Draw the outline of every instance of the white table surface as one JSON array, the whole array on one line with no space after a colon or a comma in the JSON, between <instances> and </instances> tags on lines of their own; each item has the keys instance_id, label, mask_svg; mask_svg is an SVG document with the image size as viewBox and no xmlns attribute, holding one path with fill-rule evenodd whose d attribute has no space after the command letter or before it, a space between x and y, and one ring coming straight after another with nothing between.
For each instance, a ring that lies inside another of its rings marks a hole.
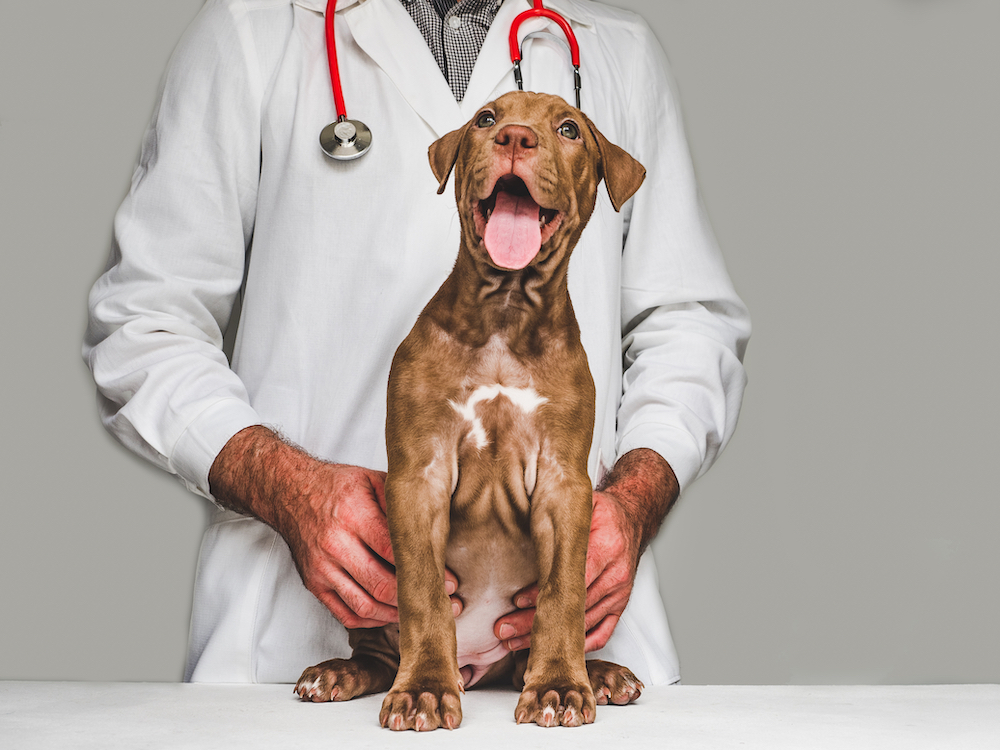
<instances>
[{"instance_id":1,"label":"white table surface","mask_svg":"<svg viewBox=\"0 0 1000 750\"><path fill-rule=\"evenodd\" d=\"M514 690L472 690L463 697L463 725L455 731L393 733L378 726L381 694L344 703L308 704L298 701L287 685L192 685L161 683L98 683L0 682L0 747L4 750L39 749L192 748L253 750L257 748L462 748L468 750L543 748L664 748L669 750L751 748L810 750L882 748L1000 750L1000 685L943 686L677 686L649 688L633 706L600 706L595 724L573 729L514 725Z\"/></svg>"}]
</instances>

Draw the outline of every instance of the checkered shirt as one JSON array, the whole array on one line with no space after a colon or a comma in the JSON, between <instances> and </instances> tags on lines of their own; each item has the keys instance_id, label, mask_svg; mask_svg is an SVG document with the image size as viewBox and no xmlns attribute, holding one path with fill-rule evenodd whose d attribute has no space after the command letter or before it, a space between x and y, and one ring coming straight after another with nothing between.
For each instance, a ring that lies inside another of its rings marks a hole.
<instances>
[{"instance_id":1,"label":"checkered shirt","mask_svg":"<svg viewBox=\"0 0 1000 750\"><path fill-rule=\"evenodd\" d=\"M475 62L488 31L499 9L501 0L401 0L421 32L435 58L457 101L463 100Z\"/></svg>"}]
</instances>

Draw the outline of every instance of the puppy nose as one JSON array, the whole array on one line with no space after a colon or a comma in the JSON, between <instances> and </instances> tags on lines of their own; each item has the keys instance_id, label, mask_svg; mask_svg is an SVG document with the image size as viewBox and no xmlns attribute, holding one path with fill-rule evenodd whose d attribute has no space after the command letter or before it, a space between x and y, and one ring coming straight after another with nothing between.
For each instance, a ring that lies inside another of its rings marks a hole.
<instances>
[{"instance_id":1,"label":"puppy nose","mask_svg":"<svg viewBox=\"0 0 1000 750\"><path fill-rule=\"evenodd\" d=\"M519 149L532 149L538 147L538 139L536 133L531 129L527 127L519 125L507 125L500 130L495 137L495 143L499 146L515 150Z\"/></svg>"}]
</instances>

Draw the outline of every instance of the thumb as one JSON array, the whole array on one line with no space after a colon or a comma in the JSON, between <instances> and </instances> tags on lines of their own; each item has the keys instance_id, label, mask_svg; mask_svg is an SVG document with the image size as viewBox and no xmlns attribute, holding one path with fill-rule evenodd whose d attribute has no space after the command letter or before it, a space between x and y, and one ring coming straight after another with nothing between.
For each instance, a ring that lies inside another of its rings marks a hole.
<instances>
[{"instance_id":1,"label":"thumb","mask_svg":"<svg viewBox=\"0 0 1000 750\"><path fill-rule=\"evenodd\" d=\"M534 607L537 601L538 593L538 586L536 582L516 592L512 599L513 602L517 608L524 609Z\"/></svg>"}]
</instances>

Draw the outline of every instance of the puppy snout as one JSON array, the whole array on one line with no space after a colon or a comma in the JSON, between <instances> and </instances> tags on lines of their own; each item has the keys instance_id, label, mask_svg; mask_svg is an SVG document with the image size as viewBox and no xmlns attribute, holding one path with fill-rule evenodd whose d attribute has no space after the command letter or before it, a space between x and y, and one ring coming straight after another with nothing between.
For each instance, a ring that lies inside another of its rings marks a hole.
<instances>
[{"instance_id":1,"label":"puppy snout","mask_svg":"<svg viewBox=\"0 0 1000 750\"><path fill-rule=\"evenodd\" d=\"M519 125L507 125L500 130L496 135L494 140L495 144L515 155L518 150L525 150L537 148L538 144L538 138L535 132L531 129L525 126Z\"/></svg>"}]
</instances>

